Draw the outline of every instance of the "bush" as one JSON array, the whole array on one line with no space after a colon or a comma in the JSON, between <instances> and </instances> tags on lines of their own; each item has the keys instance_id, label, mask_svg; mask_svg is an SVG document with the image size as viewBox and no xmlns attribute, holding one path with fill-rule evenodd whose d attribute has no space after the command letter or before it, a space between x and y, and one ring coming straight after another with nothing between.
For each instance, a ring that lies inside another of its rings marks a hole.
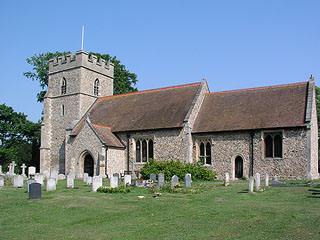
<instances>
[{"instance_id":1,"label":"bush","mask_svg":"<svg viewBox=\"0 0 320 240\"><path fill-rule=\"evenodd\" d=\"M99 187L97 190L97 192L106 193L129 193L130 191L130 189L128 188L120 187L116 188L106 187Z\"/></svg>"},{"instance_id":2,"label":"bush","mask_svg":"<svg viewBox=\"0 0 320 240\"><path fill-rule=\"evenodd\" d=\"M185 179L185 174L190 173L193 180L199 179L200 180L206 180L211 181L216 177L216 173L211 171L211 170L204 166L200 163L190 164L192 163L183 163L179 161L170 160L168 161L156 161L150 158L149 160L140 171L141 174L144 179L148 179L151 173L159 174L164 172L166 180L170 180L173 175L177 175L179 179Z\"/></svg>"}]
</instances>

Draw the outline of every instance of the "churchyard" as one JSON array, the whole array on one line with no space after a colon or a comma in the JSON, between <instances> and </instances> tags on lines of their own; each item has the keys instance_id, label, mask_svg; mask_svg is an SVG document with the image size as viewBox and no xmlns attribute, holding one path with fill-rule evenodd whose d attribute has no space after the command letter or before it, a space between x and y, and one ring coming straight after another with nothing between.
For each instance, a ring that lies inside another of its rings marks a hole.
<instances>
[{"instance_id":1,"label":"churchyard","mask_svg":"<svg viewBox=\"0 0 320 240\"><path fill-rule=\"evenodd\" d=\"M287 181L285 186L279 187L272 186L266 187L262 178L259 187L254 179L231 182L227 173L224 181L190 181L192 176L186 176L186 180L172 177L171 181L164 182L164 176L154 174L146 181L131 181L131 177L127 176L122 179L116 174L109 179L93 178L85 175L83 179L74 179L74 176L57 176L53 178L54 173L49 180L43 179L36 173L33 180L23 180L23 186L14 186L14 178L5 177L6 184L0 191L0 239L7 239L320 239L320 182L315 182L311 185L304 181ZM104 189L128 189L127 193L117 193L95 192L102 183ZM29 195L33 191L38 192L40 185L41 195L39 199L29 200ZM280 185L286 183L274 180L271 183ZM30 181L43 181L41 185ZM29 181L29 193L27 183Z\"/></svg>"}]
</instances>

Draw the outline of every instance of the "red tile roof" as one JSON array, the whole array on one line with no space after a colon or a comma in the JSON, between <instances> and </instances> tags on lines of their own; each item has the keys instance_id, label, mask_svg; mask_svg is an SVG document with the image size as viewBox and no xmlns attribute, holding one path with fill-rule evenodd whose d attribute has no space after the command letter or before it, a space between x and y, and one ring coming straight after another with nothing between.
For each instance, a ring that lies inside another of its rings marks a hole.
<instances>
[{"instance_id":1,"label":"red tile roof","mask_svg":"<svg viewBox=\"0 0 320 240\"><path fill-rule=\"evenodd\" d=\"M94 124L92 125L99 136L106 145L110 147L114 147L123 148L124 146L118 138L111 132L111 128L109 127Z\"/></svg>"}]
</instances>

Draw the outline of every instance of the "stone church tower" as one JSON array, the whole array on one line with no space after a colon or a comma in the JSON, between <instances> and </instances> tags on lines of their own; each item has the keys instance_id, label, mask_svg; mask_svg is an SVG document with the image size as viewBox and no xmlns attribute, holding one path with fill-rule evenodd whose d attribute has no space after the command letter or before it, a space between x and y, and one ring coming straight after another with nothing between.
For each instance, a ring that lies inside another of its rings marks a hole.
<instances>
[{"instance_id":1,"label":"stone church tower","mask_svg":"<svg viewBox=\"0 0 320 240\"><path fill-rule=\"evenodd\" d=\"M89 57L88 53L83 51L79 51L74 55L70 54L66 57L62 56L57 59L52 59L49 61L48 84L48 90L44 98L44 105L43 120L41 128L40 167L40 172L56 170L60 173L65 173L65 149L66 129L71 127L83 116L98 97L113 95L113 75L114 67L112 63L107 63L102 59L98 60L96 56L92 55Z\"/></svg>"}]
</instances>

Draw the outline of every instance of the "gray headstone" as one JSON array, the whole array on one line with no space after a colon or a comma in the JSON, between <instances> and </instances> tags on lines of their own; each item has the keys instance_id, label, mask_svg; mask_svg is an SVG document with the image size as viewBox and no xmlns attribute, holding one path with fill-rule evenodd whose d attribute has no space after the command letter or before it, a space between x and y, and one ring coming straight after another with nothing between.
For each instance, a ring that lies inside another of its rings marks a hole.
<instances>
[{"instance_id":1,"label":"gray headstone","mask_svg":"<svg viewBox=\"0 0 320 240\"><path fill-rule=\"evenodd\" d=\"M28 180L27 183L27 192L29 192L29 190L30 184L35 183L37 182L34 180Z\"/></svg>"},{"instance_id":2,"label":"gray headstone","mask_svg":"<svg viewBox=\"0 0 320 240\"><path fill-rule=\"evenodd\" d=\"M86 185L87 184L88 185L92 185L93 177L89 176L87 179Z\"/></svg>"},{"instance_id":3,"label":"gray headstone","mask_svg":"<svg viewBox=\"0 0 320 240\"><path fill-rule=\"evenodd\" d=\"M230 184L230 180L229 173L225 173L224 184L224 186L229 186Z\"/></svg>"},{"instance_id":4,"label":"gray headstone","mask_svg":"<svg viewBox=\"0 0 320 240\"><path fill-rule=\"evenodd\" d=\"M23 176L19 175L14 175L13 178L13 186L16 188L22 188L23 186Z\"/></svg>"},{"instance_id":5,"label":"gray headstone","mask_svg":"<svg viewBox=\"0 0 320 240\"><path fill-rule=\"evenodd\" d=\"M268 187L269 185L269 176L267 173L265 176L265 186Z\"/></svg>"},{"instance_id":6,"label":"gray headstone","mask_svg":"<svg viewBox=\"0 0 320 240\"><path fill-rule=\"evenodd\" d=\"M261 174L257 173L255 175L255 189L256 191L260 190L260 175Z\"/></svg>"},{"instance_id":7,"label":"gray headstone","mask_svg":"<svg viewBox=\"0 0 320 240\"><path fill-rule=\"evenodd\" d=\"M59 180L63 180L67 178L66 177L64 174L59 174L58 177Z\"/></svg>"},{"instance_id":8,"label":"gray headstone","mask_svg":"<svg viewBox=\"0 0 320 240\"><path fill-rule=\"evenodd\" d=\"M41 197L41 184L37 183L31 183L29 187L29 200L36 199L42 198Z\"/></svg>"},{"instance_id":9,"label":"gray headstone","mask_svg":"<svg viewBox=\"0 0 320 240\"><path fill-rule=\"evenodd\" d=\"M174 188L177 183L179 183L178 177L175 175L171 178L171 188Z\"/></svg>"},{"instance_id":10,"label":"gray headstone","mask_svg":"<svg viewBox=\"0 0 320 240\"><path fill-rule=\"evenodd\" d=\"M113 176L118 178L119 180L119 173L114 173Z\"/></svg>"},{"instance_id":11,"label":"gray headstone","mask_svg":"<svg viewBox=\"0 0 320 240\"><path fill-rule=\"evenodd\" d=\"M275 180L272 180L272 182L271 186L276 187L284 187L288 185L284 182L279 181Z\"/></svg>"},{"instance_id":12,"label":"gray headstone","mask_svg":"<svg viewBox=\"0 0 320 240\"><path fill-rule=\"evenodd\" d=\"M68 175L67 178L67 188L74 188L74 179L73 175Z\"/></svg>"},{"instance_id":13,"label":"gray headstone","mask_svg":"<svg viewBox=\"0 0 320 240\"><path fill-rule=\"evenodd\" d=\"M3 174L2 167L2 165L0 165L0 174Z\"/></svg>"},{"instance_id":14,"label":"gray headstone","mask_svg":"<svg viewBox=\"0 0 320 240\"><path fill-rule=\"evenodd\" d=\"M35 181L40 184L43 185L44 181L44 175L40 173L36 173L35 176Z\"/></svg>"},{"instance_id":15,"label":"gray headstone","mask_svg":"<svg viewBox=\"0 0 320 240\"><path fill-rule=\"evenodd\" d=\"M96 176L94 177L93 178L92 187L92 191L95 192L96 192L99 187L102 187L102 176Z\"/></svg>"},{"instance_id":16,"label":"gray headstone","mask_svg":"<svg viewBox=\"0 0 320 240\"><path fill-rule=\"evenodd\" d=\"M55 191L56 189L56 179L52 178L50 178L47 180L46 191Z\"/></svg>"},{"instance_id":17,"label":"gray headstone","mask_svg":"<svg viewBox=\"0 0 320 240\"><path fill-rule=\"evenodd\" d=\"M124 186L131 185L131 175L125 175L124 178Z\"/></svg>"},{"instance_id":18,"label":"gray headstone","mask_svg":"<svg viewBox=\"0 0 320 240\"><path fill-rule=\"evenodd\" d=\"M191 174L186 174L185 177L185 186L186 188L191 187L191 180L192 182L191 178Z\"/></svg>"},{"instance_id":19,"label":"gray headstone","mask_svg":"<svg viewBox=\"0 0 320 240\"><path fill-rule=\"evenodd\" d=\"M88 173L84 173L83 176L83 180L86 184L87 183Z\"/></svg>"},{"instance_id":20,"label":"gray headstone","mask_svg":"<svg viewBox=\"0 0 320 240\"><path fill-rule=\"evenodd\" d=\"M29 179L31 176L35 176L36 170L36 168L32 166L31 165L28 169L28 175Z\"/></svg>"},{"instance_id":21,"label":"gray headstone","mask_svg":"<svg viewBox=\"0 0 320 240\"><path fill-rule=\"evenodd\" d=\"M158 181L157 180L157 175L155 173L151 173L150 176L150 180L154 182Z\"/></svg>"},{"instance_id":22,"label":"gray headstone","mask_svg":"<svg viewBox=\"0 0 320 240\"><path fill-rule=\"evenodd\" d=\"M164 176L165 178L164 173L159 173L158 176L158 187L162 187L164 185L165 181L164 178L165 180Z\"/></svg>"},{"instance_id":23,"label":"gray headstone","mask_svg":"<svg viewBox=\"0 0 320 240\"><path fill-rule=\"evenodd\" d=\"M251 194L254 190L254 178L251 176L249 179L249 191Z\"/></svg>"},{"instance_id":24,"label":"gray headstone","mask_svg":"<svg viewBox=\"0 0 320 240\"><path fill-rule=\"evenodd\" d=\"M0 176L0 189L3 188L4 188L4 177Z\"/></svg>"},{"instance_id":25,"label":"gray headstone","mask_svg":"<svg viewBox=\"0 0 320 240\"><path fill-rule=\"evenodd\" d=\"M110 187L113 188L117 188L118 186L118 181L119 181L118 177L114 176L112 176L110 180Z\"/></svg>"},{"instance_id":26,"label":"gray headstone","mask_svg":"<svg viewBox=\"0 0 320 240\"><path fill-rule=\"evenodd\" d=\"M52 171L51 169L50 178L52 178L56 180L56 185L58 182L59 176L57 175L59 175L57 170L53 169Z\"/></svg>"}]
</instances>

